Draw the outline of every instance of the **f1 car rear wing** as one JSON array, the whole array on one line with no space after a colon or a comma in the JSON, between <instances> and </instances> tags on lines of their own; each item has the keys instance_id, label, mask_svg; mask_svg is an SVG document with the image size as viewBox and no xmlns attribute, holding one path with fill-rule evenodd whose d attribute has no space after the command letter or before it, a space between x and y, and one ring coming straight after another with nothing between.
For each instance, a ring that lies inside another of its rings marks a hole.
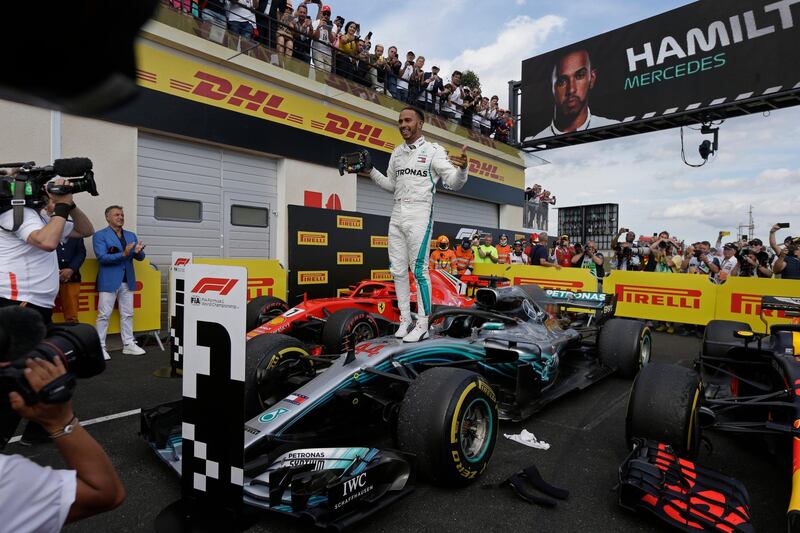
<instances>
[{"instance_id":1,"label":"f1 car rear wing","mask_svg":"<svg viewBox=\"0 0 800 533\"><path fill-rule=\"evenodd\" d=\"M602 322L614 316L616 308L616 295L611 295L600 292L575 292L552 289L545 289L546 300L539 304L564 306L569 310L580 311L584 309L588 309L595 310L595 318L598 322Z\"/></svg>"}]
</instances>

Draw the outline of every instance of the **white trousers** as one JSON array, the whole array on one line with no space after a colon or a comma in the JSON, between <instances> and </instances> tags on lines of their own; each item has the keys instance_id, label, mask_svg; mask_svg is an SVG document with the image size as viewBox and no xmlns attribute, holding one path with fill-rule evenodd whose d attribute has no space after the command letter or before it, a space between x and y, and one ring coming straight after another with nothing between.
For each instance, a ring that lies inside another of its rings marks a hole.
<instances>
[{"instance_id":1,"label":"white trousers","mask_svg":"<svg viewBox=\"0 0 800 533\"><path fill-rule=\"evenodd\" d=\"M99 292L98 311L96 322L96 327L100 340L101 345L105 349L109 318L113 311L115 302L118 302L118 306L120 314L120 325L122 341L124 345L134 343L133 328L133 315L134 311L133 302L133 292L129 290L127 283L122 283L116 292Z\"/></svg>"}]
</instances>

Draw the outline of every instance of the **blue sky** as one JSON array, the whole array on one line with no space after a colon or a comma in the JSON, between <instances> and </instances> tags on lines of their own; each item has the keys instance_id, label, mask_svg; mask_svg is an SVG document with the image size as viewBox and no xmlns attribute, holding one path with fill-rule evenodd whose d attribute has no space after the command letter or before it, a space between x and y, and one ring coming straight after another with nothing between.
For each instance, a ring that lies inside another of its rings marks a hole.
<instances>
[{"instance_id":1,"label":"blue sky","mask_svg":"<svg viewBox=\"0 0 800 533\"><path fill-rule=\"evenodd\" d=\"M800 107L772 112L769 116L755 115L730 119L720 127L720 149L716 160L697 170L684 165L680 157L680 132L676 129L538 153L551 164L526 170L526 183L540 183L556 195L559 206L611 202L620 203L620 224L644 235L665 229L687 240L714 240L719 229L736 233L739 223L746 222L748 206L753 205L757 236L765 239L773 222L790 222L793 236L800 231ZM507 99L507 80L520 78L521 62L527 58L643 19L689 3L684 1L578 0L563 2L532 0L492 0L477 2L462 0L407 0L403 2L369 2L353 0L331 0L332 13L360 23L362 36L373 30L373 44L396 45L402 54L410 50L427 57L426 66L437 65L448 75L454 69L472 68L481 78L484 91L498 94L504 104ZM685 131L687 158L697 161L697 146L703 140L698 132ZM556 228L555 209L550 218L551 234Z\"/></svg>"}]
</instances>

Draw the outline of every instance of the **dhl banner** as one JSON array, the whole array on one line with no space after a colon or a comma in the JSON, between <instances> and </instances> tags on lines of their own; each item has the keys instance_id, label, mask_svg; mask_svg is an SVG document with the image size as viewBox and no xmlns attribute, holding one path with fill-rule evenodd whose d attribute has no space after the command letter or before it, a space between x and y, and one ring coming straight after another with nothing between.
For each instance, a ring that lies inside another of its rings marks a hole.
<instances>
[{"instance_id":1,"label":"dhl banner","mask_svg":"<svg viewBox=\"0 0 800 533\"><path fill-rule=\"evenodd\" d=\"M765 326L760 317L761 313L760 303L762 295L800 297L800 283L794 280L747 278L737 277L728 279L724 284L716 286L716 319L740 321L749 323L753 331L765 333ZM764 317L770 325L777 323L789 323L790 319L786 318L782 312L766 311Z\"/></svg>"},{"instance_id":2,"label":"dhl banner","mask_svg":"<svg viewBox=\"0 0 800 533\"><path fill-rule=\"evenodd\" d=\"M703 325L714 319L717 299L717 285L712 284L706 276L696 275L641 272L613 271L609 277L605 278L603 285L604 292L617 295L616 316L647 319L652 320Z\"/></svg>"},{"instance_id":3,"label":"dhl banner","mask_svg":"<svg viewBox=\"0 0 800 533\"><path fill-rule=\"evenodd\" d=\"M256 81L228 70L223 70L178 54L157 49L140 41L136 47L138 84L146 88L204 104L278 123L384 152L390 152L403 141L394 123L375 120L343 109L333 108L323 101L303 96L276 85L260 80ZM472 153L469 162L469 172L471 176L520 189L524 189L524 169ZM459 153L460 145L440 143L452 153Z\"/></svg>"},{"instance_id":4,"label":"dhl banner","mask_svg":"<svg viewBox=\"0 0 800 533\"><path fill-rule=\"evenodd\" d=\"M156 331L161 329L160 317L161 303L161 276L158 270L152 267L149 260L133 261L136 277L136 287L134 291L134 313L133 328L135 332ZM78 298L78 322L95 325L96 321L99 297L95 287L98 269L98 261L94 259L86 259L80 269L82 281ZM108 334L119 333L119 311L115 308L109 320ZM53 318L53 322L63 322L64 318L61 309L61 303L58 297L55 302Z\"/></svg>"},{"instance_id":5,"label":"dhl banner","mask_svg":"<svg viewBox=\"0 0 800 533\"><path fill-rule=\"evenodd\" d=\"M199 264L237 266L246 267L248 276L247 297L248 302L254 298L261 296L274 296L286 301L287 296L286 285L286 272L277 259L257 259L253 258L237 259L199 258L195 257L191 262Z\"/></svg>"},{"instance_id":6,"label":"dhl banner","mask_svg":"<svg viewBox=\"0 0 800 533\"><path fill-rule=\"evenodd\" d=\"M475 264L474 275L491 275L508 278L513 285L530 284L537 284L546 289L555 289L576 292L598 292L597 281L588 269L564 268L558 270L546 267L522 265L487 264Z\"/></svg>"}]
</instances>

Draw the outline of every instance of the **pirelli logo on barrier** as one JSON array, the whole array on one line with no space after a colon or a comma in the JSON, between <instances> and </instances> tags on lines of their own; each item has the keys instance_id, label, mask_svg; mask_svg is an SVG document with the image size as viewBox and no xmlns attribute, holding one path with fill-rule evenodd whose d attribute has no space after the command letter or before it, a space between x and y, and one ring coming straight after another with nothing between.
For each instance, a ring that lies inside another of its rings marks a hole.
<instances>
[{"instance_id":1,"label":"pirelli logo on barrier","mask_svg":"<svg viewBox=\"0 0 800 533\"><path fill-rule=\"evenodd\" d=\"M391 281L392 277L389 270L370 270L370 279L374 281Z\"/></svg>"},{"instance_id":2,"label":"pirelli logo on barrier","mask_svg":"<svg viewBox=\"0 0 800 533\"><path fill-rule=\"evenodd\" d=\"M297 245L318 246L328 246L328 233L324 232L297 231Z\"/></svg>"},{"instance_id":3,"label":"pirelli logo on barrier","mask_svg":"<svg viewBox=\"0 0 800 533\"><path fill-rule=\"evenodd\" d=\"M301 285L324 284L328 284L328 271L298 271L298 284Z\"/></svg>"},{"instance_id":4,"label":"pirelli logo on barrier","mask_svg":"<svg viewBox=\"0 0 800 533\"><path fill-rule=\"evenodd\" d=\"M730 299L730 312L734 314L739 314L755 316L760 316L762 311L761 306L762 295L738 293L732 293ZM769 317L786 318L785 311L779 311L767 310L763 312L765 317Z\"/></svg>"},{"instance_id":5,"label":"pirelli logo on barrier","mask_svg":"<svg viewBox=\"0 0 800 533\"><path fill-rule=\"evenodd\" d=\"M520 277L514 277L512 284L517 285L535 284L544 289L555 289L573 292L582 292L584 287L583 281L538 278ZM594 293L594 288L589 291Z\"/></svg>"},{"instance_id":6,"label":"pirelli logo on barrier","mask_svg":"<svg viewBox=\"0 0 800 533\"><path fill-rule=\"evenodd\" d=\"M363 252L337 252L337 265L359 265L363 264Z\"/></svg>"},{"instance_id":7,"label":"pirelli logo on barrier","mask_svg":"<svg viewBox=\"0 0 800 533\"><path fill-rule=\"evenodd\" d=\"M388 236L376 236L372 235L370 238L370 246L373 248L388 248Z\"/></svg>"},{"instance_id":8,"label":"pirelli logo on barrier","mask_svg":"<svg viewBox=\"0 0 800 533\"><path fill-rule=\"evenodd\" d=\"M653 287L637 285L630 285L618 284L616 287L616 294L619 302L656 306L680 309L700 309L703 290Z\"/></svg>"},{"instance_id":9,"label":"pirelli logo on barrier","mask_svg":"<svg viewBox=\"0 0 800 533\"><path fill-rule=\"evenodd\" d=\"M342 215L337 215L337 228L346 229L363 230L363 218L361 217L346 216Z\"/></svg>"}]
</instances>

